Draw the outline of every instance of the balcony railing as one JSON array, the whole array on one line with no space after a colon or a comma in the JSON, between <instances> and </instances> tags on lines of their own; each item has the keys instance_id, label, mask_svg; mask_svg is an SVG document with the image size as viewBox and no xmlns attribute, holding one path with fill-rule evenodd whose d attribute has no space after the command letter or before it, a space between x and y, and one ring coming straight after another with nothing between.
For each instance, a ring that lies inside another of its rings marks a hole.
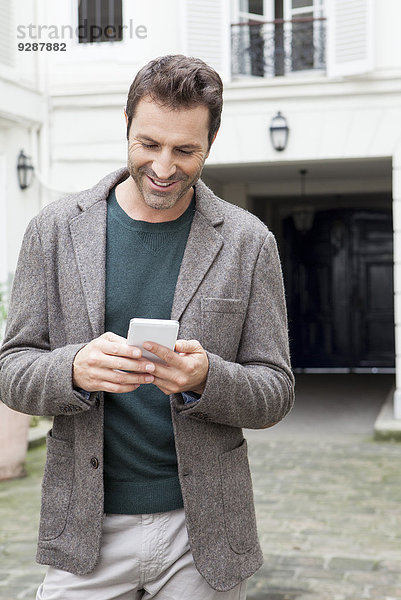
<instances>
[{"instance_id":1,"label":"balcony railing","mask_svg":"<svg viewBox=\"0 0 401 600\"><path fill-rule=\"evenodd\" d=\"M310 18L304 17L287 21L280 19L269 22L245 22L231 25L231 36L232 76L247 75L261 77L272 77L286 75L290 73L309 70L325 70L326 64L326 18Z\"/></svg>"}]
</instances>

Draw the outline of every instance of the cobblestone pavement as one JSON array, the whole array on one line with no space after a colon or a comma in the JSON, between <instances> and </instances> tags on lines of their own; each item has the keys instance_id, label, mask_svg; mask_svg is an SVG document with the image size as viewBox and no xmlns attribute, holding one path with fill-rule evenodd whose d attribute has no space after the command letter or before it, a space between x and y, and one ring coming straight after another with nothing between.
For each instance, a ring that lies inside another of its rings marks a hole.
<instances>
[{"instance_id":1,"label":"cobblestone pavement","mask_svg":"<svg viewBox=\"0 0 401 600\"><path fill-rule=\"evenodd\" d=\"M391 600L401 598L401 444L379 443L360 435L338 440L278 438L267 431L247 432L261 542L265 556L265 564L249 582L248 600ZM34 599L35 591L43 576L44 567L35 564L34 560L39 507L39 492L44 459L44 447L29 450L26 478L0 484L0 600Z\"/></svg>"},{"instance_id":2,"label":"cobblestone pavement","mask_svg":"<svg viewBox=\"0 0 401 600\"><path fill-rule=\"evenodd\" d=\"M43 578L44 568L35 563L35 553L40 501L40 488L45 456L45 450L43 446L29 451L26 464L27 476L21 479L5 482L0 482L0 600L34 599L37 588Z\"/></svg>"},{"instance_id":3,"label":"cobblestone pavement","mask_svg":"<svg viewBox=\"0 0 401 600\"><path fill-rule=\"evenodd\" d=\"M374 600L391 600L401 598L401 444L379 443L366 439L333 442L297 440L293 441L267 441L262 432L251 432L250 452L260 536L265 558L265 566L250 580L248 598L254 600L359 600L367 598Z\"/></svg>"}]
</instances>

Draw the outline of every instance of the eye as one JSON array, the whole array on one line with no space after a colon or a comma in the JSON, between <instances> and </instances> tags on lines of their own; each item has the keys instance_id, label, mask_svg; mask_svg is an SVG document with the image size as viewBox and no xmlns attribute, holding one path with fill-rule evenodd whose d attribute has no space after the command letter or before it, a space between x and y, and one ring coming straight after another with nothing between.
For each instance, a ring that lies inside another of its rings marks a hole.
<instances>
[{"instance_id":1,"label":"eye","mask_svg":"<svg viewBox=\"0 0 401 600\"><path fill-rule=\"evenodd\" d=\"M191 155L192 153L192 151L185 150L181 149L178 149L178 152L185 155Z\"/></svg>"},{"instance_id":2,"label":"eye","mask_svg":"<svg viewBox=\"0 0 401 600\"><path fill-rule=\"evenodd\" d=\"M143 142L141 142L142 147L147 148L145 149L149 149L156 148L156 144L147 144Z\"/></svg>"}]
</instances>

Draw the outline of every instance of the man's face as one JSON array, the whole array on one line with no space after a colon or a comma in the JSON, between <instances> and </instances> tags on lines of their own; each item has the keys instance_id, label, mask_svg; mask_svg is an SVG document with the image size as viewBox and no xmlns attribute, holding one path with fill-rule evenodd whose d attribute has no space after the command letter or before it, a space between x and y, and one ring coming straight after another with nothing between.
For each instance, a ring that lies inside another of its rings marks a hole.
<instances>
[{"instance_id":1,"label":"man's face","mask_svg":"<svg viewBox=\"0 0 401 600\"><path fill-rule=\"evenodd\" d=\"M192 108L174 110L161 106L146 96L138 104L130 128L128 144L128 170L135 183L134 196L136 201L153 209L167 209L184 207L192 196L192 187L200 177L205 160L209 154L208 141L209 112L206 106L196 106Z\"/></svg>"}]
</instances>

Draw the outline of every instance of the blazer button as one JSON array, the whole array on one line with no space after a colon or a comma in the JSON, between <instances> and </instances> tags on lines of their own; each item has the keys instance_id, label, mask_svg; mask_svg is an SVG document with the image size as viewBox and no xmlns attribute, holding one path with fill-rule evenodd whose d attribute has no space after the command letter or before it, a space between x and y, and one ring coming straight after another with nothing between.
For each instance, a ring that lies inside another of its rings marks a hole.
<instances>
[{"instance_id":1,"label":"blazer button","mask_svg":"<svg viewBox=\"0 0 401 600\"><path fill-rule=\"evenodd\" d=\"M96 409L99 409L100 405L100 399L98 395L96 396L95 405Z\"/></svg>"},{"instance_id":2,"label":"blazer button","mask_svg":"<svg viewBox=\"0 0 401 600\"><path fill-rule=\"evenodd\" d=\"M92 457L90 461L90 463L93 469L98 469L99 465L99 461L96 457Z\"/></svg>"}]
</instances>

